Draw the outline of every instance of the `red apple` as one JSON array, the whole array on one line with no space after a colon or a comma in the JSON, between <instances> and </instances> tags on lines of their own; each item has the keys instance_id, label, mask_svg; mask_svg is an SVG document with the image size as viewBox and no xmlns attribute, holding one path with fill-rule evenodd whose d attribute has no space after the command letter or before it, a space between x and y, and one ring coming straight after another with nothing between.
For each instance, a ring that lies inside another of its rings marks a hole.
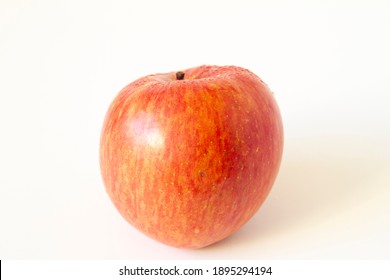
<instances>
[{"instance_id":1,"label":"red apple","mask_svg":"<svg viewBox=\"0 0 390 280\"><path fill-rule=\"evenodd\" d=\"M281 116L273 94L263 81L248 70L233 66L202 66L182 71L151 75L138 79L121 90L110 106L103 125L100 147L100 161L102 177L108 194L121 215L132 225L152 238L176 247L201 248L223 239L239 229L255 214L269 193L277 175L281 160L283 147L283 132Z\"/></svg>"}]
</instances>

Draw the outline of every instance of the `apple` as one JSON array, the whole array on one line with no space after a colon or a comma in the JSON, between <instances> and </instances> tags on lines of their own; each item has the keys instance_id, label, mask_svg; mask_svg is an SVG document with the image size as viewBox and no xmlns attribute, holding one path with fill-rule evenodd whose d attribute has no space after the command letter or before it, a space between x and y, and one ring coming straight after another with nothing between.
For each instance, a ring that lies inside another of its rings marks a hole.
<instances>
[{"instance_id":1,"label":"apple","mask_svg":"<svg viewBox=\"0 0 390 280\"><path fill-rule=\"evenodd\" d=\"M273 94L264 82L249 70L234 66L201 66L182 71L150 75L134 81L121 90L108 109L102 129L100 147L100 164L102 177L107 193L120 214L133 226L150 237L168 245L184 248L199 248L207 246L223 239L240 229L258 210L268 195L277 175L282 157L283 143L283 131L281 115Z\"/></svg>"}]
</instances>

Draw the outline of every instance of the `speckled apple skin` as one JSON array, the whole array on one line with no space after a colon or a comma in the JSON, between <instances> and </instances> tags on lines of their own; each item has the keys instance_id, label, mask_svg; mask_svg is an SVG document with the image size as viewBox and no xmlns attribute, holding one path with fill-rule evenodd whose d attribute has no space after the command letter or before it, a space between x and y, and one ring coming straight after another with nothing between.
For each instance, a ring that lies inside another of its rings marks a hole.
<instances>
[{"instance_id":1,"label":"speckled apple skin","mask_svg":"<svg viewBox=\"0 0 390 280\"><path fill-rule=\"evenodd\" d=\"M257 211L269 193L279 170L283 147L283 130L281 116L272 92L260 78L246 69L233 66L202 66L182 71L186 74L183 80L177 80L174 72L147 76L137 80L122 89L113 101L106 115L101 135L100 152L101 174L108 194L117 209L127 221L146 235L171 246L189 248L201 248L226 238L244 225Z\"/></svg>"}]
</instances>

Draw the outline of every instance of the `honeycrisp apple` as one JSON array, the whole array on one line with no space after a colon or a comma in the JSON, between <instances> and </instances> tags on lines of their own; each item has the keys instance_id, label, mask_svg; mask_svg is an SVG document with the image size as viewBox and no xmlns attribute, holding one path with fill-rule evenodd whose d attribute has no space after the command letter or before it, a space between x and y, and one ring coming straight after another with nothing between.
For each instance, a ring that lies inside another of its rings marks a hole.
<instances>
[{"instance_id":1,"label":"honeycrisp apple","mask_svg":"<svg viewBox=\"0 0 390 280\"><path fill-rule=\"evenodd\" d=\"M121 215L138 230L159 241L176 247L201 248L223 239L239 229L255 214L268 195L277 175L281 160L283 147L283 130L281 116L272 92L260 78L246 69L233 66L201 66L182 71L151 75L138 79L121 90L109 107L102 130L100 148L100 162L102 177L108 194Z\"/></svg>"}]
</instances>

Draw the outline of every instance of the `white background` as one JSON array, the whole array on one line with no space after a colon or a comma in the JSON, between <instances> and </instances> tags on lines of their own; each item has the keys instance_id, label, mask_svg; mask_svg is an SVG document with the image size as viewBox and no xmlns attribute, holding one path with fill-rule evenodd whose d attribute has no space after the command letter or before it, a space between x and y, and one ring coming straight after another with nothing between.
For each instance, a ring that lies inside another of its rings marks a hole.
<instances>
[{"instance_id":1,"label":"white background","mask_svg":"<svg viewBox=\"0 0 390 280\"><path fill-rule=\"evenodd\" d=\"M0 258L23 259L49 258L58 259L250 259L390 259L390 1L251 1L247 0L229 1L200 0L196 1L166 1L0 0ZM285 127L285 152L279 175L270 196L256 216L238 232L221 242L200 250L185 250L168 247L144 236L124 221L114 208L105 192L100 175L98 157L100 131L105 113L111 101L122 87L141 76L154 73L179 70L204 64L235 65L247 68L260 76L274 91L282 113Z\"/></svg>"}]
</instances>

